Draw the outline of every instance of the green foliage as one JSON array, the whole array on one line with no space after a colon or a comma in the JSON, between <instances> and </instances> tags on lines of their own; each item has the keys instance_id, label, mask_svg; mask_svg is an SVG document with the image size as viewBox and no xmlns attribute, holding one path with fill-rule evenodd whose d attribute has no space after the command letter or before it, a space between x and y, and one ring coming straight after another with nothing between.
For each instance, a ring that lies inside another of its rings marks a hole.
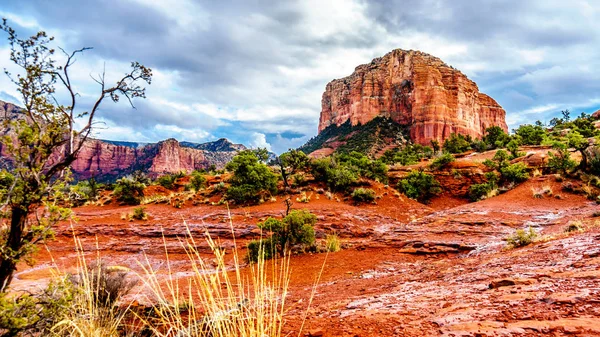
<instances>
[{"instance_id":1,"label":"green foliage","mask_svg":"<svg viewBox=\"0 0 600 337\"><path fill-rule=\"evenodd\" d=\"M514 159L520 157L521 157L526 154L525 153L518 151L520 143L517 139L512 139L511 141L506 144L507 151L508 149L510 153L510 159Z\"/></svg>"},{"instance_id":2,"label":"green foliage","mask_svg":"<svg viewBox=\"0 0 600 337\"><path fill-rule=\"evenodd\" d=\"M511 164L507 166L500 169L500 171L502 178L509 182L519 183L524 181L529 178L529 174L528 174L526 165L522 163L518 163L514 164Z\"/></svg>"},{"instance_id":3,"label":"green foliage","mask_svg":"<svg viewBox=\"0 0 600 337\"><path fill-rule=\"evenodd\" d=\"M341 250L341 244L338 236L334 234L328 234L326 237L326 248L328 252L337 252Z\"/></svg>"},{"instance_id":4,"label":"green foliage","mask_svg":"<svg viewBox=\"0 0 600 337\"><path fill-rule=\"evenodd\" d=\"M185 176L185 174L181 172L179 173L161 175L156 181L157 184L170 190L174 189L176 181L181 178Z\"/></svg>"},{"instance_id":5,"label":"green foliage","mask_svg":"<svg viewBox=\"0 0 600 337\"><path fill-rule=\"evenodd\" d=\"M131 176L127 176L120 179L115 183L115 187L113 191L113 196L121 203L128 205L139 205L144 194L144 190L147 186L143 183L138 181Z\"/></svg>"},{"instance_id":6,"label":"green foliage","mask_svg":"<svg viewBox=\"0 0 600 337\"><path fill-rule=\"evenodd\" d=\"M398 186L399 190L401 191L410 198L415 199L421 202L426 202L435 195L440 193L441 189L439 184L433 175L425 173L422 171L416 171L414 170L409 173L407 177L399 181Z\"/></svg>"},{"instance_id":7,"label":"green foliage","mask_svg":"<svg viewBox=\"0 0 600 337\"><path fill-rule=\"evenodd\" d=\"M329 188L336 191L347 191L350 187L352 185L358 181L359 173L358 169L354 166L350 166L338 164L332 157L331 157L314 160L311 165L313 175L317 181L326 183Z\"/></svg>"},{"instance_id":8,"label":"green foliage","mask_svg":"<svg viewBox=\"0 0 600 337\"><path fill-rule=\"evenodd\" d=\"M69 187L69 200L71 201L71 205L76 206L84 205L83 204L88 201L96 201L99 195L99 192L105 185L97 183L93 177L88 180L80 181L75 185Z\"/></svg>"},{"instance_id":9,"label":"green foliage","mask_svg":"<svg viewBox=\"0 0 600 337\"><path fill-rule=\"evenodd\" d=\"M530 226L528 230L519 229L515 231L515 233L507 237L506 239L508 246L512 248L516 248L526 246L534 242L537 237L537 234Z\"/></svg>"},{"instance_id":10,"label":"green foliage","mask_svg":"<svg viewBox=\"0 0 600 337\"><path fill-rule=\"evenodd\" d=\"M480 153L484 152L488 150L488 145L485 141L481 140L476 140L471 144L474 150Z\"/></svg>"},{"instance_id":11,"label":"green foliage","mask_svg":"<svg viewBox=\"0 0 600 337\"><path fill-rule=\"evenodd\" d=\"M533 125L525 124L514 130L515 134L519 136L521 144L526 145L541 145L548 136L547 130L540 125Z\"/></svg>"},{"instance_id":12,"label":"green foliage","mask_svg":"<svg viewBox=\"0 0 600 337\"><path fill-rule=\"evenodd\" d=\"M483 141L489 145L492 149L505 147L510 140L510 136L505 133L501 127L497 126L493 126L486 129L485 135Z\"/></svg>"},{"instance_id":13,"label":"green foliage","mask_svg":"<svg viewBox=\"0 0 600 337\"><path fill-rule=\"evenodd\" d=\"M352 192L351 196L353 200L357 203L367 202L373 202L375 199L376 195L374 190L366 188L357 188Z\"/></svg>"},{"instance_id":14,"label":"green foliage","mask_svg":"<svg viewBox=\"0 0 600 337\"><path fill-rule=\"evenodd\" d=\"M300 170L304 170L310 166L310 160L307 155L303 152L299 150L294 150L290 149L289 151L282 154L278 157L277 161L279 165L281 171L281 175L283 180L286 187L288 186L288 176L293 175ZM293 183L297 186L301 186L295 178ZM301 176L293 176L297 178Z\"/></svg>"},{"instance_id":15,"label":"green foliage","mask_svg":"<svg viewBox=\"0 0 600 337\"><path fill-rule=\"evenodd\" d=\"M463 153L471 149L471 145L469 140L464 136L462 134L458 134L452 133L449 138L444 141L443 147L444 151L455 154Z\"/></svg>"},{"instance_id":16,"label":"green foliage","mask_svg":"<svg viewBox=\"0 0 600 337\"><path fill-rule=\"evenodd\" d=\"M380 159L385 163L390 164L399 164L403 166L414 164L418 163L421 159L426 158L430 158L434 155L434 150L427 146L423 146L419 144L409 144L401 148L396 148L386 151ZM437 144L439 149L439 142L438 144ZM436 151L436 153L440 150Z\"/></svg>"},{"instance_id":17,"label":"green foliage","mask_svg":"<svg viewBox=\"0 0 600 337\"><path fill-rule=\"evenodd\" d=\"M434 159L430 165L431 170L439 170L446 167L451 163L455 161L455 159L453 155L449 153L445 153L440 156Z\"/></svg>"},{"instance_id":18,"label":"green foliage","mask_svg":"<svg viewBox=\"0 0 600 337\"><path fill-rule=\"evenodd\" d=\"M266 221L258 224L258 227L265 231L273 233L270 238L255 241L248 246L248 259L253 262L262 254L266 258L270 258L274 256L276 252L281 255L290 251L295 246L299 246L303 249L314 245L315 241L314 225L317 219L315 215L306 210L293 210L281 220L269 217Z\"/></svg>"},{"instance_id":19,"label":"green foliage","mask_svg":"<svg viewBox=\"0 0 600 337\"><path fill-rule=\"evenodd\" d=\"M146 208L144 207L136 207L135 209L134 207L131 217L136 220L147 220L148 216L148 215L146 212Z\"/></svg>"},{"instance_id":20,"label":"green foliage","mask_svg":"<svg viewBox=\"0 0 600 337\"><path fill-rule=\"evenodd\" d=\"M587 150L589 158L588 161L588 172L596 176L600 176L600 149L596 146L594 146Z\"/></svg>"},{"instance_id":21,"label":"green foliage","mask_svg":"<svg viewBox=\"0 0 600 337\"><path fill-rule=\"evenodd\" d=\"M357 171L360 176L386 183L388 179L387 174L388 169L386 164L380 160L372 160L363 154L355 151L348 154L339 154L335 159L339 165L355 168L351 171Z\"/></svg>"},{"instance_id":22,"label":"green foliage","mask_svg":"<svg viewBox=\"0 0 600 337\"><path fill-rule=\"evenodd\" d=\"M373 149L387 142L403 141L408 138L408 128L395 122L389 118L377 117L363 125L352 126L349 120L339 126L331 125L326 128L300 148L298 150L308 154L316 150L327 146L328 142L342 142L343 144L336 149L336 153L349 153L354 151L366 154L371 153Z\"/></svg>"},{"instance_id":23,"label":"green foliage","mask_svg":"<svg viewBox=\"0 0 600 337\"><path fill-rule=\"evenodd\" d=\"M263 163L259 161L259 158L254 151L246 150L239 153L226 166L229 171L233 172L230 182L231 185L227 191L226 197L238 203L255 202L259 200L263 194L273 194L277 192L277 176Z\"/></svg>"},{"instance_id":24,"label":"green foliage","mask_svg":"<svg viewBox=\"0 0 600 337\"><path fill-rule=\"evenodd\" d=\"M570 171L575 168L576 162L570 158L570 153L565 143L557 141L556 140L553 144L554 151L549 151L548 154L549 158L548 163L548 167L552 172L565 173Z\"/></svg>"},{"instance_id":25,"label":"green foliage","mask_svg":"<svg viewBox=\"0 0 600 337\"><path fill-rule=\"evenodd\" d=\"M295 188L296 187L306 186L308 183L304 174L299 173L292 175L292 184Z\"/></svg>"},{"instance_id":26,"label":"green foliage","mask_svg":"<svg viewBox=\"0 0 600 337\"><path fill-rule=\"evenodd\" d=\"M206 184L207 180L203 173L199 171L195 170L194 170L191 175L190 182L190 186L195 190L193 191L198 191L206 187Z\"/></svg>"},{"instance_id":27,"label":"green foliage","mask_svg":"<svg viewBox=\"0 0 600 337\"><path fill-rule=\"evenodd\" d=\"M36 335L45 336L52 335L51 330L65 315L68 311L72 309L74 298L77 294L78 290L68 278L54 280L39 294L34 295L28 294L18 294L0 293L0 332L4 332L3 336Z\"/></svg>"},{"instance_id":28,"label":"green foliage","mask_svg":"<svg viewBox=\"0 0 600 337\"><path fill-rule=\"evenodd\" d=\"M469 197L472 201L476 201L484 199L493 189L490 183L482 183L480 184L474 184L469 187Z\"/></svg>"}]
</instances>

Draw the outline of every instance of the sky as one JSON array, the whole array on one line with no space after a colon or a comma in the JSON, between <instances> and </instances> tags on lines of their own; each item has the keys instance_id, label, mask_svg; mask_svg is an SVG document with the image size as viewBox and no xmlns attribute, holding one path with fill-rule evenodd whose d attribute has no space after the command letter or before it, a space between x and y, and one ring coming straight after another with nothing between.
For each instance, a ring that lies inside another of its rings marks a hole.
<instances>
[{"instance_id":1,"label":"sky","mask_svg":"<svg viewBox=\"0 0 600 337\"><path fill-rule=\"evenodd\" d=\"M302 1L220 0L0 0L0 13L23 38L43 29L55 38L56 45L69 51L85 47L94 47L78 58L72 74L83 107L90 104L99 93L98 85L89 77L105 70L107 81L115 81L127 71L131 61L137 61L153 69L154 76L145 100L135 100L135 110L123 102L116 104L106 100L100 112L94 136L105 139L144 142L153 142L172 137L182 141L205 142L224 137L251 147L265 147L278 153L300 146L316 134L323 90L329 81L350 75L356 67L397 48L421 50L438 57L463 72L506 109L509 128L539 120L546 122L566 108L574 114L595 112L600 105L600 0L488 0L475 2L471 0L306 0ZM0 99L18 103L18 93L6 76L0 76ZM12 71L6 34L0 32L0 66Z\"/></svg>"}]
</instances>

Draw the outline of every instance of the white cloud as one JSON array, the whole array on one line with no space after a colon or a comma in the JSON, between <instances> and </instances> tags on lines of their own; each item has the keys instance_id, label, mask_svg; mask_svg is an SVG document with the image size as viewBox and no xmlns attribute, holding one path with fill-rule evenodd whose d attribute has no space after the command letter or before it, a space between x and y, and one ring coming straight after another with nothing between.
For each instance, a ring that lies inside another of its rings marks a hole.
<instances>
[{"instance_id":1,"label":"white cloud","mask_svg":"<svg viewBox=\"0 0 600 337\"><path fill-rule=\"evenodd\" d=\"M251 140L249 146L252 148L265 148L269 151L271 151L271 144L268 143L266 139L266 135L262 133L254 132L251 136Z\"/></svg>"}]
</instances>

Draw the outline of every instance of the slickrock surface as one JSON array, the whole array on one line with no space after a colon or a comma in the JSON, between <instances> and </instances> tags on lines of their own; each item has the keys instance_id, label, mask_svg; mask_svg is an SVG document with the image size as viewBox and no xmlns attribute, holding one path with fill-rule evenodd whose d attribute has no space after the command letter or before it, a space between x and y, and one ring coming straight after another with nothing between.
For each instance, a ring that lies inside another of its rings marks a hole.
<instances>
[{"instance_id":1,"label":"slickrock surface","mask_svg":"<svg viewBox=\"0 0 600 337\"><path fill-rule=\"evenodd\" d=\"M505 111L497 102L486 94L480 93L476 84L459 71L449 66L438 58L418 51L406 51L397 49L382 57L374 59L371 63L358 66L352 75L328 83L322 98L322 108L319 125L319 133L331 124L340 125L350 119L352 125L363 124L378 116L388 117L401 124L410 126L411 139L417 143L428 145L431 140L442 141L452 133L459 133L477 138L482 136L486 128L493 126L501 126L506 132Z\"/></svg>"}]
</instances>

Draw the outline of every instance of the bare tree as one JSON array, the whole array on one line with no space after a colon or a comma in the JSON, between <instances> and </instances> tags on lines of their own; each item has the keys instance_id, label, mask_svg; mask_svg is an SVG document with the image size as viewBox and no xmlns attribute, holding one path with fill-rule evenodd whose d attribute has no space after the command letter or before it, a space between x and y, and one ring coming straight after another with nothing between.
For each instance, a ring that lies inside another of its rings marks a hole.
<instances>
[{"instance_id":1,"label":"bare tree","mask_svg":"<svg viewBox=\"0 0 600 337\"><path fill-rule=\"evenodd\" d=\"M24 106L18 116L3 116L2 121L6 133L1 142L12 163L12 171L4 172L0 184L0 213L3 222L0 228L0 293L9 286L18 261L28 261L38 242L43 241L51 235L52 224L68 217L70 210L57 207L57 197L68 178L69 167L76 158L91 133L96 115L103 101L107 98L117 103L124 96L133 107L132 98L145 98L145 89L140 83L151 84L152 70L136 62L132 62L130 71L112 86L106 84L104 72L93 80L100 86L100 92L94 103L87 111L77 105L79 96L68 74L77 56L92 48L84 48L68 53L61 49L67 59L61 66L53 59L55 52L50 46L54 39L42 31L26 39L20 39L4 18L0 29L7 33L11 51L10 60L22 69L20 74L12 75L5 68L5 72L16 86ZM57 84L68 92L69 99L67 104L60 104L55 92ZM80 129L75 129L76 121L83 125Z\"/></svg>"}]
</instances>

